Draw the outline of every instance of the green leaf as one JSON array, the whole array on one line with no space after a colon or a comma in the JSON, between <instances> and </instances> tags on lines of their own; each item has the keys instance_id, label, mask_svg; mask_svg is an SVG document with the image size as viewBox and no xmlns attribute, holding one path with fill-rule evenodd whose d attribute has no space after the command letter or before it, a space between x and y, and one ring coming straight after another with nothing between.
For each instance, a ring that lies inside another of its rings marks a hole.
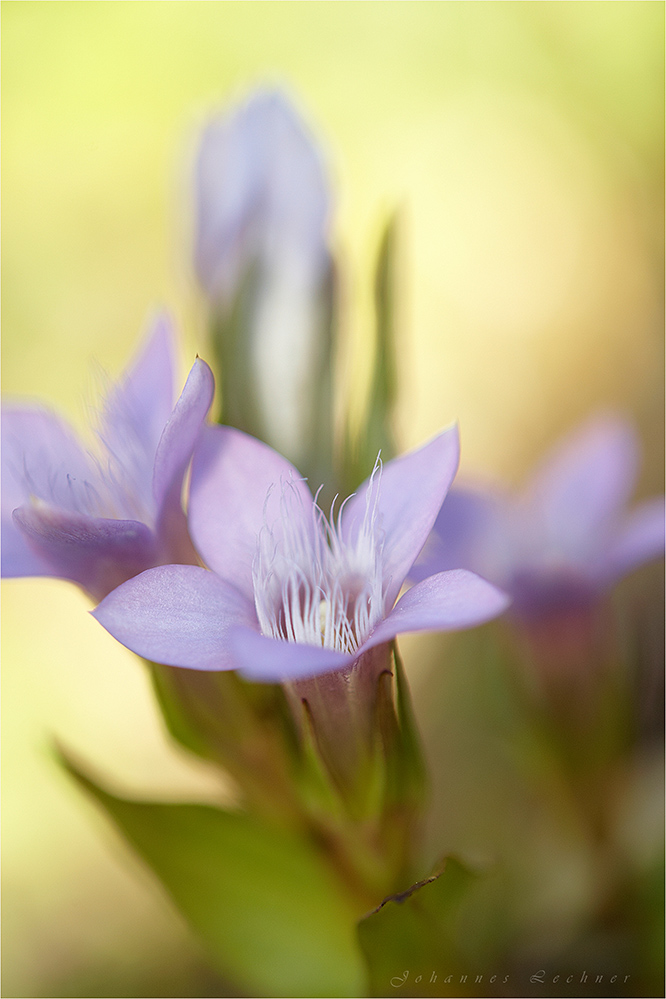
<instances>
[{"instance_id":1,"label":"green leaf","mask_svg":"<svg viewBox=\"0 0 666 999\"><path fill-rule=\"evenodd\" d=\"M392 457L395 449L392 428L393 412L397 398L396 315L395 293L398 216L395 212L388 218L379 249L375 279L376 347L373 383L370 402L369 421L370 427L374 428L381 446L386 452L386 458Z\"/></svg>"},{"instance_id":2,"label":"green leaf","mask_svg":"<svg viewBox=\"0 0 666 999\"><path fill-rule=\"evenodd\" d=\"M264 825L246 814L228 812L209 806L147 803L119 798L105 791L61 751L60 758L66 769L101 805L133 847L163 883L173 901L206 945L218 968L251 995L333 997L362 995L362 966L353 932L356 914L313 847L298 836Z\"/></svg>"},{"instance_id":3,"label":"green leaf","mask_svg":"<svg viewBox=\"0 0 666 999\"><path fill-rule=\"evenodd\" d=\"M395 211L387 220L378 251L374 282L375 334L372 381L360 433L354 434L350 427L346 427L346 439L340 475L346 493L353 491L371 473L380 450L383 461L391 459L396 451L394 429L394 420L398 389L396 283L396 262L398 243L398 215Z\"/></svg>"},{"instance_id":4,"label":"green leaf","mask_svg":"<svg viewBox=\"0 0 666 999\"><path fill-rule=\"evenodd\" d=\"M404 892L390 897L360 922L358 928L359 939L368 967L370 995L387 996L396 992L403 996L459 996L473 994L460 979L464 973L458 938L457 918L459 905L474 877L462 864L449 857L446 862L442 873L416 884Z\"/></svg>"},{"instance_id":5,"label":"green leaf","mask_svg":"<svg viewBox=\"0 0 666 999\"><path fill-rule=\"evenodd\" d=\"M261 423L260 408L256 395L256 386L252 371L252 331L254 310L261 279L260 269L255 262L247 267L230 308L215 311L212 317L211 341L215 363L215 373L218 386L221 390L221 403L218 422L238 427L252 434L260 436L258 429Z\"/></svg>"},{"instance_id":6,"label":"green leaf","mask_svg":"<svg viewBox=\"0 0 666 999\"><path fill-rule=\"evenodd\" d=\"M335 498L334 443L334 362L338 336L338 306L339 292L337 270L331 260L315 302L317 321L316 348L308 380L312 387L305 454L296 463L299 470L308 480L313 491L322 486L319 502L323 510L329 509Z\"/></svg>"}]
</instances>

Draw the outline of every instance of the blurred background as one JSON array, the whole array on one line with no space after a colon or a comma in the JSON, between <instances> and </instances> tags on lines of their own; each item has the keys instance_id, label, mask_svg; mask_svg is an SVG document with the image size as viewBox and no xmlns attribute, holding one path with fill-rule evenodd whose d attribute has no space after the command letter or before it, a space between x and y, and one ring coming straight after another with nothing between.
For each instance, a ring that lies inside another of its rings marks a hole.
<instances>
[{"instance_id":1,"label":"blurred background","mask_svg":"<svg viewBox=\"0 0 666 999\"><path fill-rule=\"evenodd\" d=\"M464 473L499 476L515 484L549 442L599 407L616 407L636 420L646 450L639 496L661 491L663 475L663 4L655 2L225 3L219 2L90 3L5 1L2 5L3 394L47 401L83 429L102 371L119 374L154 308L172 308L183 330L183 377L198 350L206 358L205 321L191 266L191 165L200 128L208 116L258 83L281 84L292 94L326 151L336 198L332 237L341 275L343 344L338 361L339 391L355 406L368 379L367 333L372 319L372 269L386 213L399 207L401 240L399 444L412 447L455 419L460 420ZM172 800L223 800L230 791L167 744L141 666L86 615L87 600L70 584L51 580L3 582L3 994L9 996L218 995L196 946L151 879L50 760L50 739L57 734L125 789ZM466 842L487 786L469 778L493 753L470 733L484 676L477 668L468 684L449 645L409 640L402 646L432 747L450 755L436 800L447 813L446 846ZM651 761L629 785L627 811L652 807L660 772ZM651 608L658 606L660 574L646 568L633 588ZM567 855L566 879L580 885L575 858ZM660 644L652 610L645 641ZM457 783L454 774L465 757L471 767ZM558 904L556 883L543 906ZM488 845L476 827L479 852Z\"/></svg>"}]
</instances>

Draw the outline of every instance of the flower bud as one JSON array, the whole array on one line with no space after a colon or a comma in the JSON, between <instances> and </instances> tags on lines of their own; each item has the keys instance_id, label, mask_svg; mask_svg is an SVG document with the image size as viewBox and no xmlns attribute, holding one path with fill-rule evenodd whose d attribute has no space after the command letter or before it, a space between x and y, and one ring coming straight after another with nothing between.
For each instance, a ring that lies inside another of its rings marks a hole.
<instances>
[{"instance_id":1,"label":"flower bud","mask_svg":"<svg viewBox=\"0 0 666 999\"><path fill-rule=\"evenodd\" d=\"M290 102L278 91L260 90L231 112L212 120L204 131L196 164L196 224L195 263L199 280L210 302L213 340L217 356L223 398L220 420L251 433L280 450L318 482L330 478L331 425L331 290L332 266L327 237L330 195L319 150Z\"/></svg>"}]
</instances>

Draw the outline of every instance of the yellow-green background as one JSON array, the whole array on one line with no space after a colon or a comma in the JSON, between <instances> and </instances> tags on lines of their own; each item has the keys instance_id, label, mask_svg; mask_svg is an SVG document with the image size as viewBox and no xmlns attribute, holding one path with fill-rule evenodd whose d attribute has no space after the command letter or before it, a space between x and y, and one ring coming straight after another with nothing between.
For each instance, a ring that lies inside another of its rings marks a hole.
<instances>
[{"instance_id":1,"label":"yellow-green background","mask_svg":"<svg viewBox=\"0 0 666 999\"><path fill-rule=\"evenodd\" d=\"M288 86L326 149L335 191L333 242L341 264L346 351L339 361L344 391L357 400L368 367L363 338L369 318L371 258L386 210L403 207L400 444L413 445L457 417L461 424L464 469L503 475L515 481L550 439L600 405L618 406L638 420L647 455L641 492L656 491L660 482L662 368L663 4L659 2L95 2L4 2L2 6L2 237L3 392L48 400L82 427L103 371L119 373L153 307L172 307L184 330L183 375L197 349L206 357L202 315L189 266L189 171L199 127L209 113L261 81ZM72 586L52 580L3 583L4 996L205 994L206 980L186 977L198 954L152 884L50 762L47 741L55 732L130 789L175 797L224 796L210 774L167 748L140 667L86 615L87 602ZM419 645L407 644L412 671Z\"/></svg>"}]
</instances>

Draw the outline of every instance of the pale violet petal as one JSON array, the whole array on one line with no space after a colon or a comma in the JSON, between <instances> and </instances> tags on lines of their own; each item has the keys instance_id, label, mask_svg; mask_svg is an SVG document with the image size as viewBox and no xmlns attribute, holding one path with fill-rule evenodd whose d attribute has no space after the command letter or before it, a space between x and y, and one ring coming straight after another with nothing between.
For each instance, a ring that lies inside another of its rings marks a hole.
<instances>
[{"instance_id":1,"label":"pale violet petal","mask_svg":"<svg viewBox=\"0 0 666 999\"><path fill-rule=\"evenodd\" d=\"M155 458L153 481L153 492L158 512L157 517L158 529L168 551L169 545L169 532L184 521L181 503L181 497L183 478L192 455L198 435L212 403L215 387L213 375L208 365L201 359L197 359L190 372L183 390L172 413L163 429Z\"/></svg>"},{"instance_id":2,"label":"pale violet petal","mask_svg":"<svg viewBox=\"0 0 666 999\"><path fill-rule=\"evenodd\" d=\"M460 630L477 626L503 613L510 604L510 598L487 581L466 570L450 570L430 577L415 585L404 594L387 617L379 623L359 652L391 640L397 635L406 632Z\"/></svg>"},{"instance_id":3,"label":"pale violet petal","mask_svg":"<svg viewBox=\"0 0 666 999\"><path fill-rule=\"evenodd\" d=\"M249 597L253 599L252 567L257 551L259 534L264 528L273 532L275 543L279 545L284 517L302 519L307 529L312 523L313 500L307 485L290 463L267 445L234 428L219 426L204 426L196 446L192 466L189 506L189 527L195 546L209 567L225 578L230 580Z\"/></svg>"},{"instance_id":4,"label":"pale violet petal","mask_svg":"<svg viewBox=\"0 0 666 999\"><path fill-rule=\"evenodd\" d=\"M93 513L100 502L95 471L71 428L56 415L44 409L14 406L2 407L2 514L10 518L13 510L34 498L72 512Z\"/></svg>"},{"instance_id":5,"label":"pale violet petal","mask_svg":"<svg viewBox=\"0 0 666 999\"><path fill-rule=\"evenodd\" d=\"M155 456L162 433L173 410L175 353L174 336L170 321L166 316L160 316L154 323L148 336L130 365L110 391L103 404L98 434L106 452L108 467L103 470L109 486L115 494L118 508L126 514L130 511L129 502L136 513L154 514L152 483Z\"/></svg>"},{"instance_id":6,"label":"pale violet petal","mask_svg":"<svg viewBox=\"0 0 666 999\"><path fill-rule=\"evenodd\" d=\"M258 227L262 205L262 165L258 148L258 137L250 133L241 117L211 121L203 133L195 171L196 216L195 251L195 266L203 288L213 298L228 298L235 291L247 265L253 230Z\"/></svg>"},{"instance_id":7,"label":"pale violet petal","mask_svg":"<svg viewBox=\"0 0 666 999\"><path fill-rule=\"evenodd\" d=\"M137 429L145 434L151 448L156 449L166 422L173 408L176 364L176 344L172 320L168 314L162 313L155 318L144 341L122 377L117 391L131 394L131 404L137 415L140 424Z\"/></svg>"},{"instance_id":8,"label":"pale violet petal","mask_svg":"<svg viewBox=\"0 0 666 999\"><path fill-rule=\"evenodd\" d=\"M298 271L312 275L310 282L321 273L328 259L325 243L325 232L329 209L328 185L319 151L303 122L288 99L278 90L260 90L232 112L215 119L204 131L196 167L196 193L197 211L195 258L199 278L210 296L228 298L237 290L238 283L250 262L260 260L270 270L273 264L287 257Z\"/></svg>"},{"instance_id":9,"label":"pale violet petal","mask_svg":"<svg viewBox=\"0 0 666 999\"><path fill-rule=\"evenodd\" d=\"M225 670L236 666L229 653L229 629L235 625L257 628L253 606L233 585L201 567L168 565L149 570L123 584L108 595L92 613L95 618L119 641L135 653L153 661L173 666L204 670Z\"/></svg>"},{"instance_id":10,"label":"pale violet petal","mask_svg":"<svg viewBox=\"0 0 666 999\"><path fill-rule=\"evenodd\" d=\"M664 556L665 539L664 496L643 502L628 514L621 525L618 535L604 555L600 569L600 573L604 581L612 582L646 562Z\"/></svg>"},{"instance_id":11,"label":"pale violet petal","mask_svg":"<svg viewBox=\"0 0 666 999\"><path fill-rule=\"evenodd\" d=\"M545 565L519 569L510 583L510 590L512 598L511 615L525 622L561 618L572 613L587 613L598 600L600 581L589 571L582 572L569 565L551 567Z\"/></svg>"},{"instance_id":12,"label":"pale violet petal","mask_svg":"<svg viewBox=\"0 0 666 999\"><path fill-rule=\"evenodd\" d=\"M540 523L543 534L543 547L555 557L568 558L581 565L597 557L606 542L611 525L630 497L636 477L639 458L639 446L634 430L628 422L616 415L609 414L596 416L558 444L545 458L526 491L524 501Z\"/></svg>"},{"instance_id":13,"label":"pale violet petal","mask_svg":"<svg viewBox=\"0 0 666 999\"><path fill-rule=\"evenodd\" d=\"M381 470L359 488L357 493L346 503L342 515L343 534L350 543L354 543L364 518L367 506L372 508L376 500L377 525L384 534L384 550L383 554L384 578L388 585L386 607L392 606L408 573L426 541L457 470L459 458L458 427L453 426L419 449L388 462Z\"/></svg>"},{"instance_id":14,"label":"pale violet petal","mask_svg":"<svg viewBox=\"0 0 666 999\"><path fill-rule=\"evenodd\" d=\"M264 138L263 164L267 198L267 231L265 235L265 252L273 260L286 253L300 271L320 272L325 258L325 238L330 205L330 192L324 164L318 145L293 103L280 91L266 91L253 99L252 108L257 128Z\"/></svg>"},{"instance_id":15,"label":"pale violet petal","mask_svg":"<svg viewBox=\"0 0 666 999\"><path fill-rule=\"evenodd\" d=\"M19 526L13 515L14 511L22 507L30 508L35 499L51 508L58 508L68 514L85 516L101 512L103 499L98 488L97 474L71 428L57 416L45 409L5 405L2 409L2 577L47 576L61 576L72 578L58 562L54 566L39 548Z\"/></svg>"},{"instance_id":16,"label":"pale violet petal","mask_svg":"<svg viewBox=\"0 0 666 999\"><path fill-rule=\"evenodd\" d=\"M49 574L71 580L79 584L98 600L119 584L154 564L157 558L157 548L154 534L143 524L135 521L106 519L55 509L44 504L19 507L13 514L14 521L31 549L51 567Z\"/></svg>"},{"instance_id":17,"label":"pale violet petal","mask_svg":"<svg viewBox=\"0 0 666 999\"><path fill-rule=\"evenodd\" d=\"M3 512L1 524L1 542L0 546L1 564L1 574L3 578L12 578L38 576L54 576L59 575L49 563L32 549L27 539L14 520L12 513L7 514Z\"/></svg>"},{"instance_id":18,"label":"pale violet petal","mask_svg":"<svg viewBox=\"0 0 666 999\"><path fill-rule=\"evenodd\" d=\"M314 676L342 668L351 664L358 656L345 654L328 648L284 641L264 636L248 627L236 627L229 634L230 654L236 667L250 680L268 682L278 682Z\"/></svg>"},{"instance_id":19,"label":"pale violet petal","mask_svg":"<svg viewBox=\"0 0 666 999\"><path fill-rule=\"evenodd\" d=\"M511 576L512 565L516 553L512 544L513 524L510 505L505 498L495 492L458 488L454 486L445 498L431 533L408 578L414 583L436 573L457 568L467 569L481 575L500 586Z\"/></svg>"}]
</instances>

